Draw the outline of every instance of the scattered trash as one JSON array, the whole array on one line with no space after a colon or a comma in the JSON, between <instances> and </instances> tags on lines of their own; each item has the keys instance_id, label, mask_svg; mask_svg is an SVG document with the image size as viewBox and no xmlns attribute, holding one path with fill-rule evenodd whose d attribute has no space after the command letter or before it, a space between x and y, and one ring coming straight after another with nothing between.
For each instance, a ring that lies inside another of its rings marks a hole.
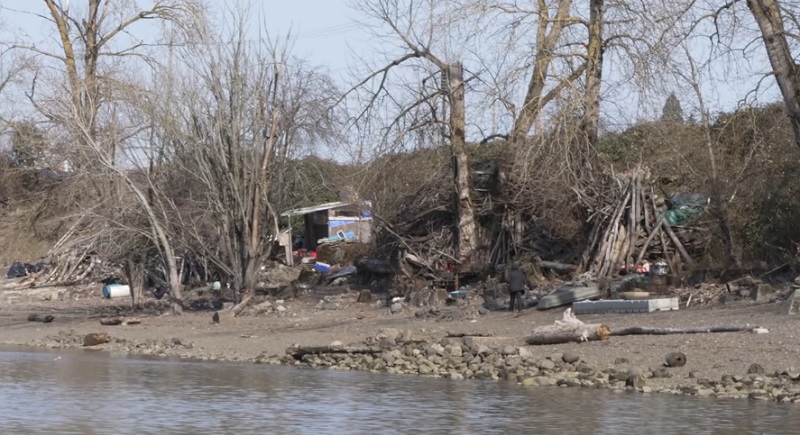
<instances>
[{"instance_id":1,"label":"scattered trash","mask_svg":"<svg viewBox=\"0 0 800 435\"><path fill-rule=\"evenodd\" d=\"M650 272L651 264L649 261L645 261L640 264L634 266L633 264L629 264L622 266L620 266L619 271L621 274L625 274L633 272L638 274L645 275Z\"/></svg>"},{"instance_id":2,"label":"scattered trash","mask_svg":"<svg viewBox=\"0 0 800 435\"><path fill-rule=\"evenodd\" d=\"M668 224L672 226L693 223L697 221L705 211L705 207L710 203L710 198L704 195L696 193L685 193L675 195L668 200L669 209L664 212L663 215Z\"/></svg>"},{"instance_id":3,"label":"scattered trash","mask_svg":"<svg viewBox=\"0 0 800 435\"><path fill-rule=\"evenodd\" d=\"M359 270L354 266L350 266L344 268L330 276L328 280L332 282L340 278L344 278L351 275L355 274Z\"/></svg>"},{"instance_id":4,"label":"scattered trash","mask_svg":"<svg viewBox=\"0 0 800 435\"><path fill-rule=\"evenodd\" d=\"M669 272L669 267L665 260L660 260L654 263L650 269L650 274L654 276L666 276Z\"/></svg>"},{"instance_id":5,"label":"scattered trash","mask_svg":"<svg viewBox=\"0 0 800 435\"><path fill-rule=\"evenodd\" d=\"M16 262L8 269L6 277L10 279L24 277L30 275L28 274L37 273L45 269L46 265L41 262L35 264Z\"/></svg>"},{"instance_id":6,"label":"scattered trash","mask_svg":"<svg viewBox=\"0 0 800 435\"><path fill-rule=\"evenodd\" d=\"M331 265L327 263L320 262L316 262L313 267L313 270L317 272L327 273L331 271Z\"/></svg>"},{"instance_id":7,"label":"scattered trash","mask_svg":"<svg viewBox=\"0 0 800 435\"><path fill-rule=\"evenodd\" d=\"M542 298L538 301L537 309L542 310L560 307L578 301L602 297L602 292L598 286L593 285L587 286L565 286L557 290L553 293Z\"/></svg>"},{"instance_id":8,"label":"scattered trash","mask_svg":"<svg viewBox=\"0 0 800 435\"><path fill-rule=\"evenodd\" d=\"M468 293L467 290L460 289L460 290L450 292L449 294L451 298L456 299L464 299L466 298Z\"/></svg>"}]
</instances>

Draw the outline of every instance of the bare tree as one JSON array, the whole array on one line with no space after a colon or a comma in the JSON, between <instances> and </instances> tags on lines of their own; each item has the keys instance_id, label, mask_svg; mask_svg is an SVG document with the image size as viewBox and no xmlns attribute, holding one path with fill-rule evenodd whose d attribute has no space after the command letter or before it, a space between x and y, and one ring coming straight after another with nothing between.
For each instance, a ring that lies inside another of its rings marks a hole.
<instances>
[{"instance_id":1,"label":"bare tree","mask_svg":"<svg viewBox=\"0 0 800 435\"><path fill-rule=\"evenodd\" d=\"M799 31L800 29L797 25L800 14L793 14L797 8L790 2L784 2L776 0L747 0L747 5L758 25L775 78L781 92L788 117L791 123L797 145L800 146L800 66L795 61L797 54L793 55L788 38L797 40L798 36L786 30L785 21L794 22Z\"/></svg>"},{"instance_id":2,"label":"bare tree","mask_svg":"<svg viewBox=\"0 0 800 435\"><path fill-rule=\"evenodd\" d=\"M88 135L97 139L101 108L109 95L103 91L104 83L114 83L114 76L108 72L109 65L103 66L104 59L119 61L129 58L137 58L151 61L144 49L157 43L135 37L131 30L139 23L153 19L177 23L194 21L194 17L201 11L199 4L191 0L157 0L150 8L140 9L135 5L111 0L89 0L84 10L68 1L42 0L50 16L39 15L55 29L60 45L58 50L50 51L33 42L19 42L13 46L54 61L62 65L65 76L66 90L69 94L72 106L77 109L82 125L86 126ZM39 100L36 95L37 75L33 79L28 97L37 109L53 120L59 120L59 114L50 110L46 102ZM104 151L114 159L113 142L108 144L112 148ZM128 41L122 43L117 40Z\"/></svg>"},{"instance_id":3,"label":"bare tree","mask_svg":"<svg viewBox=\"0 0 800 435\"><path fill-rule=\"evenodd\" d=\"M433 77L441 78L441 86L429 89L424 86L429 81L424 79L416 100L401 108L392 125L398 124L401 119L421 108L429 109L433 116L422 123L426 125L444 123L447 127L447 134L453 161L454 191L456 199L457 221L456 225L457 231L456 256L461 270L469 270L477 259L478 235L471 189L469 159L466 147L466 120L464 67L456 55L446 50L440 53L434 53L434 43L446 43L441 39L449 38L436 23L436 19L445 17L435 3L427 0L414 0L410 4L396 0L372 0L367 2L360 2L353 5L389 29L391 38L400 42L404 53L384 66L375 70L357 84L355 89L365 89L369 83L377 82L377 88L367 91L370 95L367 107L362 114L374 107L378 99L391 93L388 84L390 76L398 67L414 63L424 68L429 66L433 71ZM438 118L436 100L443 97L450 112L446 122Z\"/></svg>"},{"instance_id":4,"label":"bare tree","mask_svg":"<svg viewBox=\"0 0 800 435\"><path fill-rule=\"evenodd\" d=\"M603 54L605 47L603 30L604 26L604 0L590 0L590 9L588 27L586 82L583 128L588 142L592 147L596 147L599 135L600 113L600 95L603 66Z\"/></svg>"},{"instance_id":5,"label":"bare tree","mask_svg":"<svg viewBox=\"0 0 800 435\"><path fill-rule=\"evenodd\" d=\"M189 46L179 52L186 66L187 76L179 77L175 95L157 114L158 136L156 140L175 148L176 163L188 181L203 193L192 198L188 208L178 211L182 230L188 234L197 250L230 277L239 303L232 309L238 314L253 297L257 272L264 255L268 254L278 228L277 211L273 208L270 183L279 178L277 165L289 158L292 143L303 132L307 133L313 128L295 124L302 116L309 99L292 102L286 87L289 75L303 76L307 71L293 69L296 64L290 54L288 40L265 37L258 43L251 45L244 33L248 13L245 8L229 12L231 34L214 32L211 26L196 28L199 44ZM164 81L176 80L165 76Z\"/></svg>"},{"instance_id":6,"label":"bare tree","mask_svg":"<svg viewBox=\"0 0 800 435\"><path fill-rule=\"evenodd\" d=\"M141 79L126 75L121 65L145 65L156 60L146 50L150 43L134 36L133 27L138 23L153 19L161 23L171 22L175 27L197 21L201 10L198 4L190 0L157 1L148 9L138 9L136 5L108 0L90 0L84 9L54 0L43 0L49 15L39 15L53 26L58 38L58 50L51 50L31 42L18 42L13 46L45 61L53 61L59 66L54 76L44 67L34 73L27 96L32 105L54 125L62 136L61 142L70 144L68 153L83 156L85 167L79 168L81 177L91 181L97 190L94 201L82 206L94 208L110 205L114 211L127 201L131 201L144 211L144 225L136 229L157 247L169 292L173 312L179 315L183 310L178 263L171 238L168 212L172 208L171 199L158 194L152 178L137 179L135 169L139 163L138 142L144 129L136 115L147 95ZM117 185L125 186L124 192L116 190ZM102 219L96 222L102 227Z\"/></svg>"},{"instance_id":7,"label":"bare tree","mask_svg":"<svg viewBox=\"0 0 800 435\"><path fill-rule=\"evenodd\" d=\"M68 125L72 136L80 139L81 143L88 148L88 152L93 153L97 163L110 172L115 179L119 180L129 189L133 200L144 212L147 222L142 232L158 247L160 260L162 260L170 295L172 312L177 315L183 313L182 288L177 260L170 234L167 212L171 207L171 200L162 195L155 200L147 195L147 189L135 180L133 174L130 170L115 163L106 151L113 137L107 139L103 142L92 137L91 126L83 124L82 108L71 106L72 100L66 100L62 109L62 114L72 113L74 121ZM149 184L154 183L152 179L146 178L145 183Z\"/></svg>"}]
</instances>

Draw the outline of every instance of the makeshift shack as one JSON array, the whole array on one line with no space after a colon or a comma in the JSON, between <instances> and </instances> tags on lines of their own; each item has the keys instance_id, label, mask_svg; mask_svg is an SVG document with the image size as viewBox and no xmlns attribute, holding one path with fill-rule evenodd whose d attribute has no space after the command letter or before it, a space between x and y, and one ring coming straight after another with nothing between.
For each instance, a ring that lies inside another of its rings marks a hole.
<instances>
[{"instance_id":1,"label":"makeshift shack","mask_svg":"<svg viewBox=\"0 0 800 435\"><path fill-rule=\"evenodd\" d=\"M335 202L285 211L280 215L288 219L287 227L291 228L282 233L280 239L281 245L286 247L288 264L292 264L292 251L291 218L303 216L303 248L312 251L322 244L344 242L354 242L368 244L372 242L372 217L371 204L368 200L361 203Z\"/></svg>"}]
</instances>

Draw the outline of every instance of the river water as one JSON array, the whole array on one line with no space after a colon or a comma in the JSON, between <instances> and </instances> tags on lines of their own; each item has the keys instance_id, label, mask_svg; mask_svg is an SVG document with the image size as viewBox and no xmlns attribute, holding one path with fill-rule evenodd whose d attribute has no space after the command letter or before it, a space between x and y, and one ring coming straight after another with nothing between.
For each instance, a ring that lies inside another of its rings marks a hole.
<instances>
[{"instance_id":1,"label":"river water","mask_svg":"<svg viewBox=\"0 0 800 435\"><path fill-rule=\"evenodd\" d=\"M696 434L800 434L800 406L739 400L729 401L654 394L642 394L568 388L530 388L502 382L480 381L453 381L420 377L305 369L260 365L170 361L111 355L94 351L36 351L0 348L0 434L228 434L450 434Z\"/></svg>"}]
</instances>

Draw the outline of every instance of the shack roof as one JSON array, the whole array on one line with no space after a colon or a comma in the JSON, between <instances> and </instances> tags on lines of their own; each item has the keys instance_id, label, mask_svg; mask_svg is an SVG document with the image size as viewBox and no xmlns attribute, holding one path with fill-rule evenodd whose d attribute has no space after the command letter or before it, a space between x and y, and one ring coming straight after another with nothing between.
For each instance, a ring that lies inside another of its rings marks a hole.
<instances>
[{"instance_id":1,"label":"shack roof","mask_svg":"<svg viewBox=\"0 0 800 435\"><path fill-rule=\"evenodd\" d=\"M285 211L280 215L283 217L300 216L322 211L353 205L351 203L347 202L338 201L336 202L327 203L319 205L301 208Z\"/></svg>"}]
</instances>

